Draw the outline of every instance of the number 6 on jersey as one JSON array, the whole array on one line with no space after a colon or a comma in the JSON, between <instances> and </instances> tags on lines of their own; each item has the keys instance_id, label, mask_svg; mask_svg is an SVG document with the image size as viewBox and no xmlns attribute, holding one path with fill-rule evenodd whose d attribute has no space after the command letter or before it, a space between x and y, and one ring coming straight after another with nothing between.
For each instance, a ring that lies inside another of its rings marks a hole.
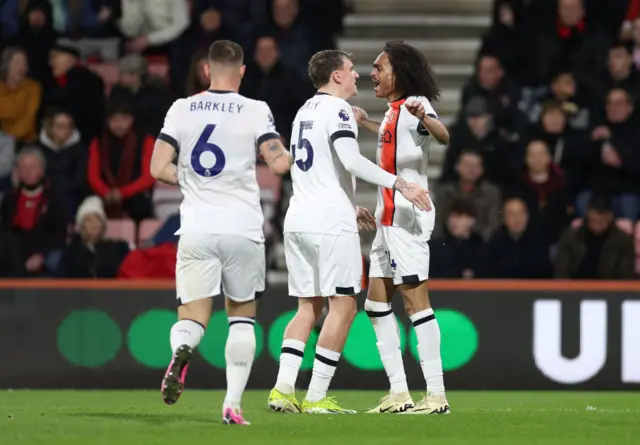
<instances>
[{"instance_id":1,"label":"number 6 on jersey","mask_svg":"<svg viewBox=\"0 0 640 445\"><path fill-rule=\"evenodd\" d=\"M215 144L209 142L209 139L216 127L216 124L207 124L204 129L194 147L191 156L191 166L196 174L205 177L214 177L221 173L224 168L226 160L224 153L220 147ZM203 165L201 157L206 153L215 157L215 163L210 167L206 167Z\"/></svg>"}]
</instances>

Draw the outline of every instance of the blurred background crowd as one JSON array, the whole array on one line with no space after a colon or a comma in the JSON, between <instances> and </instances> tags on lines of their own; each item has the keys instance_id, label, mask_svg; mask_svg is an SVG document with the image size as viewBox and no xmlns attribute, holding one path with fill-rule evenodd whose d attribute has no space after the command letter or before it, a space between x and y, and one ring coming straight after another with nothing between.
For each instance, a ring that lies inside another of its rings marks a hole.
<instances>
[{"instance_id":1,"label":"blurred background crowd","mask_svg":"<svg viewBox=\"0 0 640 445\"><path fill-rule=\"evenodd\" d=\"M173 277L180 190L155 183L149 172L150 157L167 109L175 99L198 93L209 86L203 70L208 45L216 39L233 39L245 47L247 68L240 94L268 102L286 144L296 111L313 92L306 75L306 62L316 50L338 47L346 15L357 11L358 1L325 0L4 0L0 9L0 277ZM463 88L443 161L429 181L438 213L431 244L433 278L525 278L630 279L640 273L640 224L640 112L635 104L640 97L640 0L494 0L491 26L483 33L473 72ZM291 191L290 178L274 178L263 164L257 172L262 191L269 268L281 269L281 225Z\"/></svg>"}]
</instances>

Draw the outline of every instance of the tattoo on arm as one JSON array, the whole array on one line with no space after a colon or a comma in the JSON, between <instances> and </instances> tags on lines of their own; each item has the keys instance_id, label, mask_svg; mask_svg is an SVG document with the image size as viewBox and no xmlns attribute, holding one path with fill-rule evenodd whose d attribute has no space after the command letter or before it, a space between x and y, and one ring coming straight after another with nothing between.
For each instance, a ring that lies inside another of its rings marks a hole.
<instances>
[{"instance_id":1,"label":"tattoo on arm","mask_svg":"<svg viewBox=\"0 0 640 445\"><path fill-rule=\"evenodd\" d=\"M407 188L407 184L405 180L402 178L398 177L395 182L394 185L393 189L395 190L402 191Z\"/></svg>"},{"instance_id":2,"label":"tattoo on arm","mask_svg":"<svg viewBox=\"0 0 640 445\"><path fill-rule=\"evenodd\" d=\"M268 150L270 154L269 159L265 159L267 163L272 163L276 161L280 157L285 155L285 151L282 146L282 144L278 141L277 141L273 143L268 147Z\"/></svg>"}]
</instances>

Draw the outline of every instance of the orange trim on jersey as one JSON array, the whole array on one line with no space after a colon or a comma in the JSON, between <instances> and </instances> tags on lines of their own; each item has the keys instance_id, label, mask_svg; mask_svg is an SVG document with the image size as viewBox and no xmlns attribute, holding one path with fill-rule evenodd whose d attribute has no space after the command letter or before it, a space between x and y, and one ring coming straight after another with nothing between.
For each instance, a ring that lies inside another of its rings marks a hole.
<instances>
[{"instance_id":1,"label":"orange trim on jersey","mask_svg":"<svg viewBox=\"0 0 640 445\"><path fill-rule=\"evenodd\" d=\"M405 103L405 98L389 103L390 107L389 113L385 119L382 131L381 144L380 167L392 174L397 175L397 131L400 114L400 106ZM392 226L395 212L395 190L384 188L382 190L383 203L383 207L381 219L381 224L385 226Z\"/></svg>"}]
</instances>

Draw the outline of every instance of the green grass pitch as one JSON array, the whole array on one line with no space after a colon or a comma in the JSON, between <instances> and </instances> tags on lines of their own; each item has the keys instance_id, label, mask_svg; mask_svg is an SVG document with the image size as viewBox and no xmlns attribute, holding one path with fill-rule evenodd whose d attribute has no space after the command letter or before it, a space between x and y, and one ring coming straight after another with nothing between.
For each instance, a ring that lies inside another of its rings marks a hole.
<instances>
[{"instance_id":1,"label":"green grass pitch","mask_svg":"<svg viewBox=\"0 0 640 445\"><path fill-rule=\"evenodd\" d=\"M0 391L0 444L12 445L134 445L301 444L319 445L344 444L354 445L427 443L436 445L503 444L507 445L552 444L572 445L599 444L640 444L640 395L635 393L537 392L449 392L453 414L446 416L371 415L327 415L277 414L266 411L267 391L250 391L244 396L245 417L252 422L251 426L224 426L219 422L223 392L187 390L175 406L164 406L159 391L24 391ZM334 391L343 406L360 410L372 407L383 392Z\"/></svg>"}]
</instances>

